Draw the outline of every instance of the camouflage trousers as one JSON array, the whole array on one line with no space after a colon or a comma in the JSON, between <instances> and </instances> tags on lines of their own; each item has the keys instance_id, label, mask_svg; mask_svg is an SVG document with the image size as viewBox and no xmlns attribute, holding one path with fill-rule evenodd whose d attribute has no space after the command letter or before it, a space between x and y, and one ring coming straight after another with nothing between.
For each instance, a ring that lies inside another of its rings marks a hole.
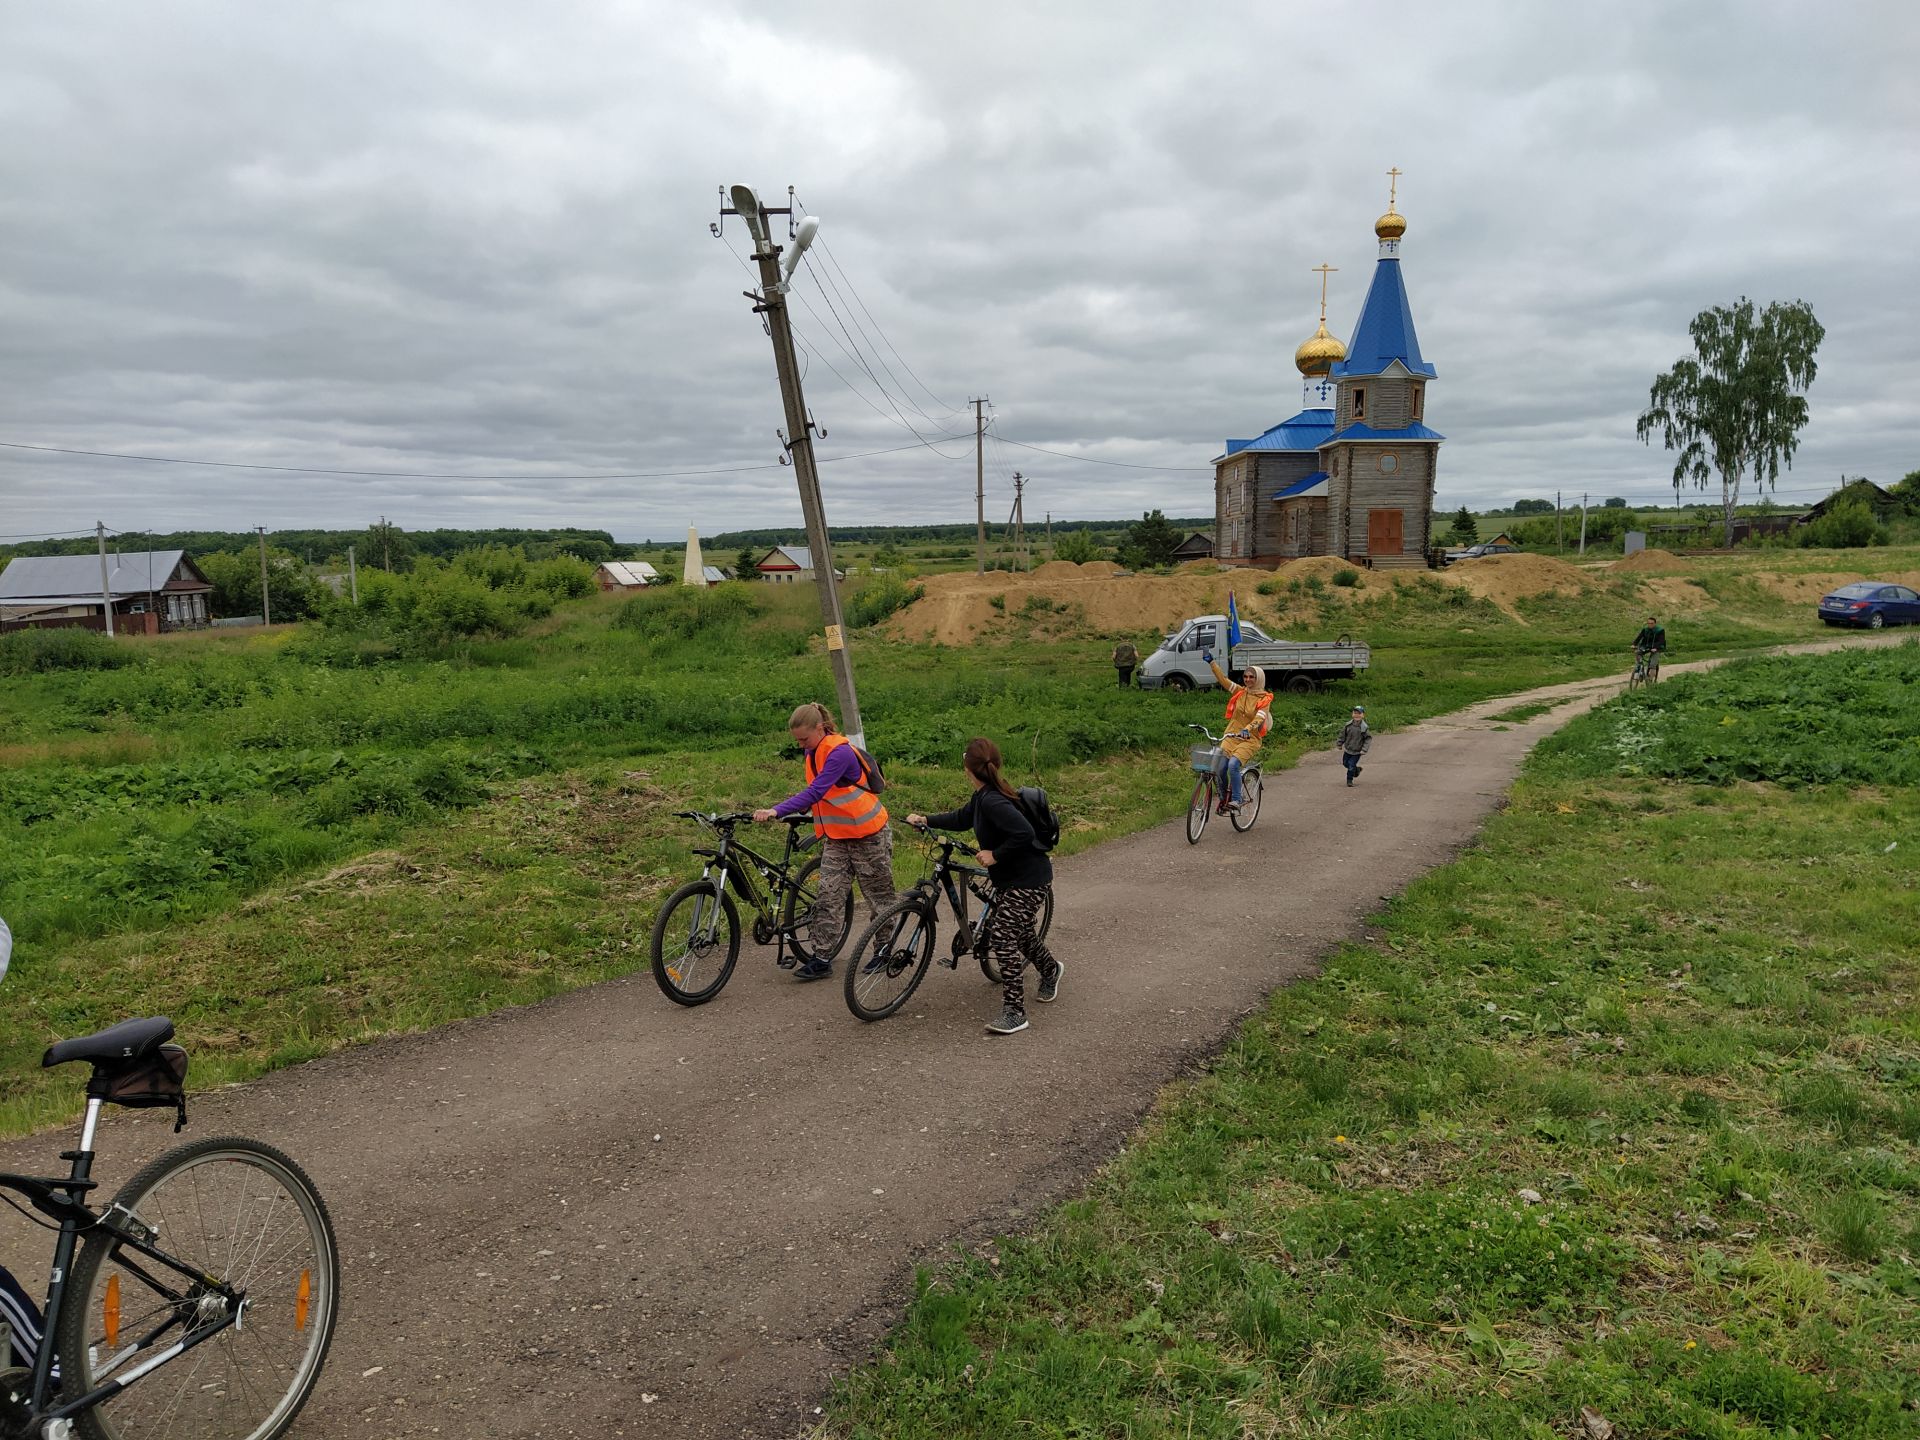
<instances>
[{"instance_id":1,"label":"camouflage trousers","mask_svg":"<svg viewBox=\"0 0 1920 1440\"><path fill-rule=\"evenodd\" d=\"M826 840L819 872L819 888L810 935L810 947L816 955L833 956L844 937L842 918L851 886L857 878L870 917L896 897L892 869L892 830L884 829L877 834L857 840Z\"/></svg>"}]
</instances>

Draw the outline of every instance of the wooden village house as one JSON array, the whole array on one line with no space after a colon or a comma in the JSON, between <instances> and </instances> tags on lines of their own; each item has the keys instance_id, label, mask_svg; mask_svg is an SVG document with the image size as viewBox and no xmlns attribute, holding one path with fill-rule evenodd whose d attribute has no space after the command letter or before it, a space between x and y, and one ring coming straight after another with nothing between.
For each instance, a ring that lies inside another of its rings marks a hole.
<instances>
[{"instance_id":1,"label":"wooden village house","mask_svg":"<svg viewBox=\"0 0 1920 1440\"><path fill-rule=\"evenodd\" d=\"M1391 205L1374 225L1379 244L1377 264L1349 347L1326 330L1324 266L1320 325L1294 357L1303 381L1302 410L1253 439L1228 440L1216 463L1214 555L1227 564L1271 566L1304 556L1334 555L1377 569L1425 567L1433 541L1433 498L1439 434L1425 425L1426 385L1437 373L1421 356L1401 269L1400 244L1407 224Z\"/></svg>"},{"instance_id":2,"label":"wooden village house","mask_svg":"<svg viewBox=\"0 0 1920 1440\"><path fill-rule=\"evenodd\" d=\"M655 567L645 561L608 561L597 565L595 572L595 580L601 592L628 591L640 589L659 582L660 577Z\"/></svg>"},{"instance_id":3,"label":"wooden village house","mask_svg":"<svg viewBox=\"0 0 1920 1440\"><path fill-rule=\"evenodd\" d=\"M0 574L0 629L79 627L105 631L109 605L115 634L148 634L206 626L212 622L212 584L183 550L108 552L104 564L99 554L14 558Z\"/></svg>"},{"instance_id":4,"label":"wooden village house","mask_svg":"<svg viewBox=\"0 0 1920 1440\"><path fill-rule=\"evenodd\" d=\"M776 546L758 561L755 568L761 579L775 583L795 583L812 581L815 577L814 564L808 547L796 545ZM836 569L835 580L843 578L843 572Z\"/></svg>"}]
</instances>

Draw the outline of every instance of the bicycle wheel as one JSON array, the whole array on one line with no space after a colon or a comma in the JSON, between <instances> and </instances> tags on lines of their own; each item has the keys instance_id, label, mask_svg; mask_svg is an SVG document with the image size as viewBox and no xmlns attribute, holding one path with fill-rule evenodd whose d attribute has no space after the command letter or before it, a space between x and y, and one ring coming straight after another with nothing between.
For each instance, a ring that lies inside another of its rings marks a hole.
<instances>
[{"instance_id":1,"label":"bicycle wheel","mask_svg":"<svg viewBox=\"0 0 1920 1440\"><path fill-rule=\"evenodd\" d=\"M995 985L1004 984L1004 978L992 955L988 926L991 918L990 914L983 923L976 944L976 955L985 978ZM1038 938L1044 939L1050 927L1054 909L1054 895L1050 885L1046 890L1042 907L1036 918L1035 933Z\"/></svg>"},{"instance_id":2,"label":"bicycle wheel","mask_svg":"<svg viewBox=\"0 0 1920 1440\"><path fill-rule=\"evenodd\" d=\"M1242 793L1245 798L1240 809L1230 813L1231 824L1236 832L1243 833L1251 829L1258 817L1263 789L1260 769L1256 766L1245 769L1242 775Z\"/></svg>"},{"instance_id":3,"label":"bicycle wheel","mask_svg":"<svg viewBox=\"0 0 1920 1440\"><path fill-rule=\"evenodd\" d=\"M912 995L930 966L936 940L936 913L933 901L911 896L883 908L858 939L845 963L844 990L849 1010L864 1021L878 1021L898 1011Z\"/></svg>"},{"instance_id":4,"label":"bicycle wheel","mask_svg":"<svg viewBox=\"0 0 1920 1440\"><path fill-rule=\"evenodd\" d=\"M816 958L832 961L844 946L850 934L855 898L850 887L845 897L839 937L831 951L822 953L813 944L811 931L817 907L821 858L816 856L807 860L796 873L792 887L787 890L782 905L781 924L789 933L789 943L803 963Z\"/></svg>"},{"instance_id":5,"label":"bicycle wheel","mask_svg":"<svg viewBox=\"0 0 1920 1440\"><path fill-rule=\"evenodd\" d=\"M728 981L737 960L741 939L737 909L716 878L689 882L675 891L658 914L651 935L652 970L659 987L668 998L681 1005L694 1006L712 999Z\"/></svg>"},{"instance_id":6,"label":"bicycle wheel","mask_svg":"<svg viewBox=\"0 0 1920 1440\"><path fill-rule=\"evenodd\" d=\"M328 1210L309 1177L285 1154L255 1140L228 1137L199 1141L163 1154L134 1175L115 1199L152 1232L152 1244L239 1294L240 1321L225 1325L235 1301L206 1280L191 1280L105 1235L87 1238L74 1267L55 1340L68 1402L115 1377L125 1377L182 1340L223 1328L75 1420L77 1432L91 1440L128 1440L187 1435L213 1440L274 1440L290 1427L319 1377L335 1326L339 1301L339 1257Z\"/></svg>"},{"instance_id":7,"label":"bicycle wheel","mask_svg":"<svg viewBox=\"0 0 1920 1440\"><path fill-rule=\"evenodd\" d=\"M1206 827L1213 806L1213 789L1211 779L1203 776L1195 785L1187 812L1186 825L1186 836L1190 844L1197 844Z\"/></svg>"}]
</instances>

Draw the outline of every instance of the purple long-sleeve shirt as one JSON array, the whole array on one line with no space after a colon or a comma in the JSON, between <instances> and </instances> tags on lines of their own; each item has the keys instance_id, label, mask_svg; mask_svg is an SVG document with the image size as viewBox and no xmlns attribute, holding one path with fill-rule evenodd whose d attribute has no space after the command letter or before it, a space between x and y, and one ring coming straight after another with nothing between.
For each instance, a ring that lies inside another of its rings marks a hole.
<instances>
[{"instance_id":1,"label":"purple long-sleeve shirt","mask_svg":"<svg viewBox=\"0 0 1920 1440\"><path fill-rule=\"evenodd\" d=\"M838 747L830 754L813 781L804 789L773 807L777 816L784 817L809 811L821 800L831 788L857 783L862 778L859 759L851 743Z\"/></svg>"}]
</instances>

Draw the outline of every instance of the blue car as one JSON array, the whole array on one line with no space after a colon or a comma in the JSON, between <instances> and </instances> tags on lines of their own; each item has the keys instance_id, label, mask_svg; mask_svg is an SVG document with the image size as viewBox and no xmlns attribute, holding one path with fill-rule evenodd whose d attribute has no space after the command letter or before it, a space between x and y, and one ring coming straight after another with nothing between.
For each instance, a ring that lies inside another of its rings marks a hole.
<instances>
[{"instance_id":1,"label":"blue car","mask_svg":"<svg viewBox=\"0 0 1920 1440\"><path fill-rule=\"evenodd\" d=\"M1907 586L1877 582L1856 582L1842 587L1824 596L1819 602L1818 613L1822 621L1830 625L1862 626L1873 629L1899 624L1920 623L1920 595Z\"/></svg>"}]
</instances>

